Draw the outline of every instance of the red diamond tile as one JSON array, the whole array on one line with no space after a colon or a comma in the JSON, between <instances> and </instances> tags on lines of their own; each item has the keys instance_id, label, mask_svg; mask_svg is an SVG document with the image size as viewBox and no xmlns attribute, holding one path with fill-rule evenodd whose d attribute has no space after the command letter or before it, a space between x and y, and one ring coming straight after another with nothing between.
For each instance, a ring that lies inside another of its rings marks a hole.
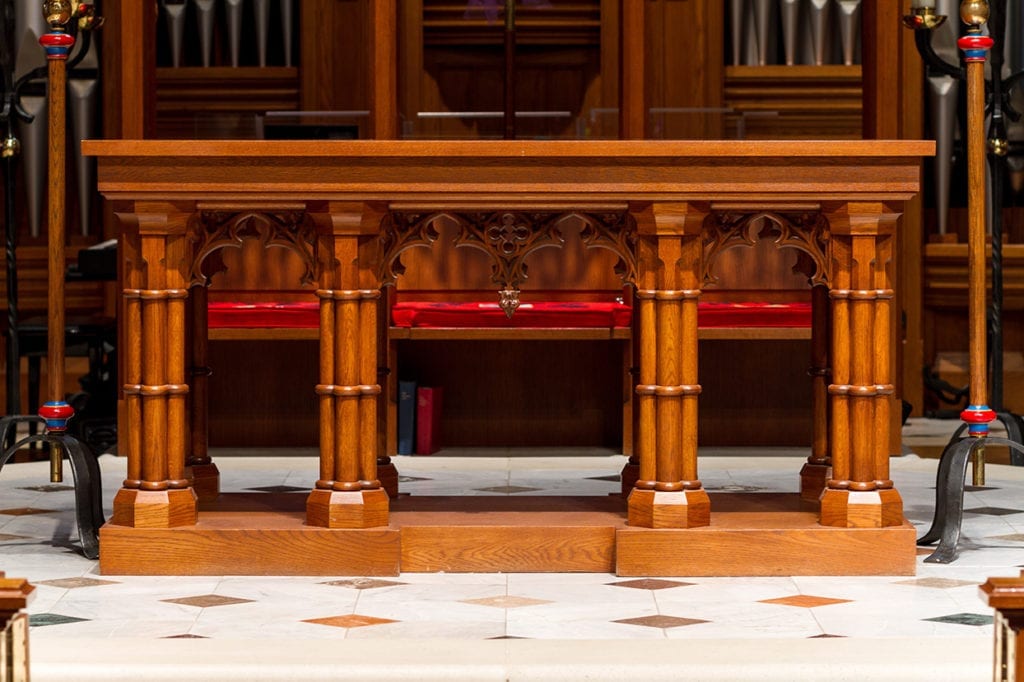
<instances>
[{"instance_id":1,"label":"red diamond tile","mask_svg":"<svg viewBox=\"0 0 1024 682\"><path fill-rule=\"evenodd\" d=\"M810 608L849 602L851 600L821 597L809 595L792 595L794 596L765 600L760 600L760 603L773 604L778 604L797 607Z\"/></svg>"},{"instance_id":2,"label":"red diamond tile","mask_svg":"<svg viewBox=\"0 0 1024 682\"><path fill-rule=\"evenodd\" d=\"M305 622L343 628L352 628L376 625L390 623L399 621L356 614L347 615L305 620L301 622Z\"/></svg>"}]
</instances>

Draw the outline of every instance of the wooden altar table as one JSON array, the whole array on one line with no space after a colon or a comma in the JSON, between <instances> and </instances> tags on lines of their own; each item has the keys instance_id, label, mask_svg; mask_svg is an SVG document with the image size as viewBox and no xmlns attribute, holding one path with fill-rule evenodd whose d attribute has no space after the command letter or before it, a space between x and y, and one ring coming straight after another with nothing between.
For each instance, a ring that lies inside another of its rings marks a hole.
<instances>
[{"instance_id":1,"label":"wooden altar table","mask_svg":"<svg viewBox=\"0 0 1024 682\"><path fill-rule=\"evenodd\" d=\"M90 141L84 153L98 158L99 187L120 221L123 300L120 312L123 404L120 432L129 472L100 537L103 573L393 574L401 570L613 570L623 575L913 574L915 530L904 520L901 497L889 476L890 436L894 422L895 244L902 204L919 191L921 157L934 152L930 141L741 142L585 141L454 142L450 141L254 142L232 141ZM459 239L489 254L505 299L516 299L524 256L551 238L536 227L572 215L585 222L585 245L615 251L621 281L635 293L633 340L638 349L634 453L623 474L629 499L592 504L563 501L557 509L479 509L480 526L394 498L396 471L381 449L381 341L388 337L380 292L400 275L403 251L432 245L431 219L443 215L460 225ZM771 499L710 498L698 475L697 301L717 254L756 239L759 233L798 251L813 291L815 366L811 369L816 431L810 457L800 473L800 494ZM301 502L220 496L217 469L206 451L205 433L206 284L217 263L211 255L247 236L292 249L302 258L320 304L319 407L320 463Z\"/></svg>"}]
</instances>

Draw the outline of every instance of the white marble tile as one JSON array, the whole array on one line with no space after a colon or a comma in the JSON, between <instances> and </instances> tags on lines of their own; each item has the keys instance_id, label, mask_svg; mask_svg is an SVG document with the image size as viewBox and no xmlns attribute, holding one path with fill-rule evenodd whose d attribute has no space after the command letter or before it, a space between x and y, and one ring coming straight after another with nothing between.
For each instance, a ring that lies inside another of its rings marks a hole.
<instances>
[{"instance_id":1,"label":"white marble tile","mask_svg":"<svg viewBox=\"0 0 1024 682\"><path fill-rule=\"evenodd\" d=\"M160 637L189 634L260 647L260 642L302 641L337 646L349 639L422 642L428 636L463 642L469 652L489 637L526 637L578 643L599 642L591 651L633 652L628 644L607 645L607 640L663 641L683 648L687 639L700 641L704 652L733 637L746 650L768 640L774 652L823 632L857 639L920 637L912 642L977 641L984 656L990 656L991 627L935 623L921 619L958 613L990 614L973 584L942 589L898 584L909 577L671 578L696 585L658 590L623 588L608 584L630 580L607 574L405 574L391 579L404 585L360 590L323 584L331 577L146 577L98 575L97 564L66 548L54 547L51 537L76 538L71 494L12 490L13 506L59 506L58 514L0 518L0 533L22 528L30 540L0 543L1 569L35 581L82 576L116 580L123 584L72 589L41 586L30 612L75 615L92 621L33 628L32 637L45 642L99 640L165 643ZM490 494L477 489L510 484L542 488L537 493L607 494L618 490L616 482L587 480L593 476L617 474L626 460L618 455L580 456L538 459L509 449L475 455L394 458L400 474L433 479L402 483L402 489L417 494ZM1024 533L1024 513L998 517L968 514L965 518L960 559L949 565L918 564L917 578L937 577L981 583L995 575L1018 575L1024 559L1024 545L990 539L991 535ZM753 486L766 490L795 491L806 448L759 451L701 448L701 477L706 487ZM295 458L268 450L250 458L215 454L225 490L271 485L310 486L318 468L315 449ZM892 459L893 473L909 516L921 527L931 522L937 461L910 456ZM1024 489L1024 469L990 464L988 476L1000 489L967 494L966 506L1016 507ZM46 462L6 467L0 474L0 492L46 480ZM350 614L393 619L395 623L348 628L301 622L306 618L326 618ZM104 503L107 509L124 476L125 458L103 457ZM213 594L254 600L248 603L202 608L165 603L163 599ZM621 624L613 620L657 615L704 619L706 623L666 628ZM848 599L849 603L807 608L758 603L799 594ZM551 603L509 608L469 604L464 600L506 596L545 600Z\"/></svg>"},{"instance_id":2,"label":"white marble tile","mask_svg":"<svg viewBox=\"0 0 1024 682\"><path fill-rule=\"evenodd\" d=\"M586 618L553 620L546 617L547 613L517 611L510 612L506 627L506 635L510 637L541 639L574 640L599 639L615 640L636 639L665 639L664 629L659 628L611 622L618 618L640 617L654 614L644 613L613 614L609 619Z\"/></svg>"},{"instance_id":3,"label":"white marble tile","mask_svg":"<svg viewBox=\"0 0 1024 682\"><path fill-rule=\"evenodd\" d=\"M506 634L506 625L504 621L459 619L460 620L438 620L431 621L428 625L418 622L399 622L351 628L345 631L345 639L431 639L438 638L468 640L479 640L499 638Z\"/></svg>"}]
</instances>

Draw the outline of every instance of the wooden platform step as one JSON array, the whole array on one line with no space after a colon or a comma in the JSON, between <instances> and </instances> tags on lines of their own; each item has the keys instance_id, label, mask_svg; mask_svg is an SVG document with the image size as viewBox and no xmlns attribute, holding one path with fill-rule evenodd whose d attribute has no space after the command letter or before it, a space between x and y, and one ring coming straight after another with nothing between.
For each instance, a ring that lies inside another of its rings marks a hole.
<instances>
[{"instance_id":1,"label":"wooden platform step","mask_svg":"<svg viewBox=\"0 0 1024 682\"><path fill-rule=\"evenodd\" d=\"M101 530L100 572L107 575L396 575L400 572L606 572L632 576L914 575L916 558L915 531L909 523L885 529L847 529L820 527L814 510L801 505L797 494L736 493L712 495L712 522L709 527L683 530L657 530L629 527L620 497L537 497L519 496L401 497L393 501L388 529L334 530L305 526L304 493L294 494L227 494L200 509L200 521L195 526L167 529L142 529L106 524Z\"/></svg>"}]
</instances>

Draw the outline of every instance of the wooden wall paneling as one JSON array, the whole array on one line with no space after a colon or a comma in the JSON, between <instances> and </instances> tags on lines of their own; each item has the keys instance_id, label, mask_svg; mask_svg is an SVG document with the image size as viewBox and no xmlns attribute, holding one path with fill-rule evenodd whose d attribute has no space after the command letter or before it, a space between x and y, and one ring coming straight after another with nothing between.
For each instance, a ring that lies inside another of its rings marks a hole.
<instances>
[{"instance_id":1,"label":"wooden wall paneling","mask_svg":"<svg viewBox=\"0 0 1024 682\"><path fill-rule=\"evenodd\" d=\"M371 0L304 0L299 4L301 25L300 56L300 101L302 111L358 111L370 109L369 84L370 71L368 27ZM361 138L370 136L361 132Z\"/></svg>"},{"instance_id":2,"label":"wooden wall paneling","mask_svg":"<svg viewBox=\"0 0 1024 682\"><path fill-rule=\"evenodd\" d=\"M620 103L620 70L621 48L619 36L620 26L620 0L601 0L600 68L601 76L600 102L599 107L601 111L591 112L591 119L588 123L590 133L587 137L601 137L614 139L619 137L619 122L618 107Z\"/></svg>"},{"instance_id":3,"label":"wooden wall paneling","mask_svg":"<svg viewBox=\"0 0 1024 682\"><path fill-rule=\"evenodd\" d=\"M620 31L619 108L620 117L619 130L619 139L644 139L646 135L647 98L646 67L646 10L649 2L633 0L622 0L620 11Z\"/></svg>"},{"instance_id":4,"label":"wooden wall paneling","mask_svg":"<svg viewBox=\"0 0 1024 682\"><path fill-rule=\"evenodd\" d=\"M724 2L710 0L657 0L647 3L646 40L647 46L647 105L650 109L647 120L647 137L677 139L720 139L723 134L723 115L719 110L723 105L724 59L722 38L724 29ZM657 109L690 109L688 112L658 112Z\"/></svg>"},{"instance_id":5,"label":"wooden wall paneling","mask_svg":"<svg viewBox=\"0 0 1024 682\"><path fill-rule=\"evenodd\" d=\"M369 19L370 53L369 61L370 85L370 103L371 117L370 128L375 139L396 139L398 135L398 82L397 73L398 33L396 0L373 0Z\"/></svg>"},{"instance_id":6,"label":"wooden wall paneling","mask_svg":"<svg viewBox=\"0 0 1024 682\"><path fill-rule=\"evenodd\" d=\"M109 0L103 4L102 13L105 19L104 28L96 34L102 42L103 114L104 136L108 139L141 139L147 137L153 129L155 118L155 29L157 18L157 5L153 2L140 2L136 0Z\"/></svg>"},{"instance_id":7,"label":"wooden wall paneling","mask_svg":"<svg viewBox=\"0 0 1024 682\"><path fill-rule=\"evenodd\" d=\"M423 55L424 44L422 19L423 5L422 0L407 0L398 4L398 33L401 37L398 47L398 103L401 128L399 132L401 137L406 137L416 132L419 126L417 115L422 106L423 81L425 77Z\"/></svg>"}]
</instances>

